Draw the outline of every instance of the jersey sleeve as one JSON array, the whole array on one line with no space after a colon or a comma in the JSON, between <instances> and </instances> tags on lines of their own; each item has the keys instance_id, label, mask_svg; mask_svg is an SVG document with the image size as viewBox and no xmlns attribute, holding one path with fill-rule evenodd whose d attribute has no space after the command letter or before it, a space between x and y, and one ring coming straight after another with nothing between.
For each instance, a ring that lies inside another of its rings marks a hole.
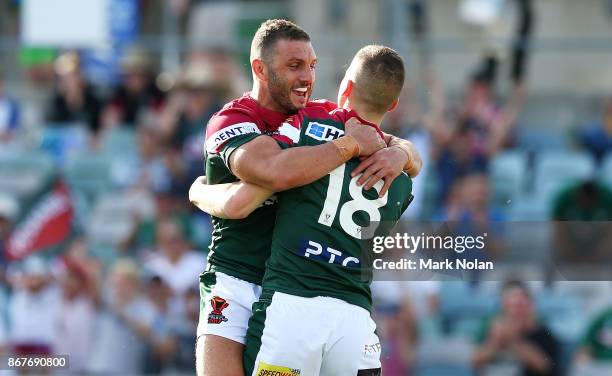
<instances>
[{"instance_id":1,"label":"jersey sleeve","mask_svg":"<svg viewBox=\"0 0 612 376\"><path fill-rule=\"evenodd\" d=\"M247 113L240 111L223 111L212 117L207 126L206 137L206 152L210 155L215 154L219 155L228 169L230 169L229 160L232 154L236 149L254 139L262 134L258 126Z\"/></svg>"}]
</instances>

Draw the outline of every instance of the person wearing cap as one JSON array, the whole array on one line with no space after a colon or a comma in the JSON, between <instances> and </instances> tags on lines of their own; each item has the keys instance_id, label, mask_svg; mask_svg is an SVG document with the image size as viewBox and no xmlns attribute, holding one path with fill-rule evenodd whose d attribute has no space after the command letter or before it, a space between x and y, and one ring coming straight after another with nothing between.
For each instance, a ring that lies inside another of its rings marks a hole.
<instances>
[{"instance_id":1,"label":"person wearing cap","mask_svg":"<svg viewBox=\"0 0 612 376\"><path fill-rule=\"evenodd\" d=\"M132 48L127 51L121 60L121 71L122 75L121 82L115 89L104 111L103 117L105 126L114 126L118 125L127 126L135 126L140 113L147 110L159 111L163 107L165 94L155 85L155 74L151 58L142 50L138 48Z\"/></svg>"},{"instance_id":2,"label":"person wearing cap","mask_svg":"<svg viewBox=\"0 0 612 376\"><path fill-rule=\"evenodd\" d=\"M46 121L57 124L76 123L82 123L86 125L93 134L97 133L100 127L100 118L102 107L102 103L92 87L83 76L80 67L81 61L77 52L68 52L59 56L55 62L56 84L53 96L49 105Z\"/></svg>"},{"instance_id":3,"label":"person wearing cap","mask_svg":"<svg viewBox=\"0 0 612 376\"><path fill-rule=\"evenodd\" d=\"M177 187L176 191L182 192L188 189L188 185L201 173L202 163L202 152L204 145L202 134L202 124L206 124L213 114L221 109L224 100L231 88L223 77L215 74L211 65L203 62L196 61L187 64L180 74L176 85L160 118L160 123L166 140L170 146L168 152L169 156L168 161L179 160L183 162L183 171L172 174L176 176L187 176L184 187Z\"/></svg>"},{"instance_id":4,"label":"person wearing cap","mask_svg":"<svg viewBox=\"0 0 612 376\"><path fill-rule=\"evenodd\" d=\"M162 127L173 147L180 149L197 136L198 144L197 154L201 160L201 152L203 145L201 138L202 127L214 113L220 109L225 94L231 90L224 81L215 75L210 65L202 62L192 62L187 65L179 75L176 87L169 99L162 117Z\"/></svg>"}]
</instances>

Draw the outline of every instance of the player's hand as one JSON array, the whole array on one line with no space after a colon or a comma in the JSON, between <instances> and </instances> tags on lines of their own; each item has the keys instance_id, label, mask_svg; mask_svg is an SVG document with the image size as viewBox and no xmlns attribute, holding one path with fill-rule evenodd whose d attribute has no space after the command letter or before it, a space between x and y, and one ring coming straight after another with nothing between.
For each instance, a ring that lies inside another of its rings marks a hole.
<instances>
[{"instance_id":1,"label":"player's hand","mask_svg":"<svg viewBox=\"0 0 612 376\"><path fill-rule=\"evenodd\" d=\"M365 184L364 188L367 190L373 187L379 180L384 179L384 184L379 193L379 198L385 195L395 178L400 175L407 160L408 156L401 150L392 147L380 150L364 160L350 173L352 177L362 174L357 181L358 186Z\"/></svg>"},{"instance_id":2,"label":"player's hand","mask_svg":"<svg viewBox=\"0 0 612 376\"><path fill-rule=\"evenodd\" d=\"M360 123L356 118L350 118L345 124L345 134L353 137L358 143L360 152L360 156L369 156L386 146L385 142L380 136L374 127Z\"/></svg>"}]
</instances>

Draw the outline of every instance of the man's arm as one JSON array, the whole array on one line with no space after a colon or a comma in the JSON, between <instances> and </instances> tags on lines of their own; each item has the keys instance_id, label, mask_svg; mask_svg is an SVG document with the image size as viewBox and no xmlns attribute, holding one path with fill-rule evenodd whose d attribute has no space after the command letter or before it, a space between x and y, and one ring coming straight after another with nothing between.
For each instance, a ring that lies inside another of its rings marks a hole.
<instances>
[{"instance_id":1,"label":"man's arm","mask_svg":"<svg viewBox=\"0 0 612 376\"><path fill-rule=\"evenodd\" d=\"M215 217L226 219L241 219L245 218L271 196L274 192L255 185L242 182L238 182L222 184L208 185L204 176L200 176L192 184L189 191L189 200L201 210Z\"/></svg>"},{"instance_id":2,"label":"man's arm","mask_svg":"<svg viewBox=\"0 0 612 376\"><path fill-rule=\"evenodd\" d=\"M282 150L275 140L270 137L257 137L236 149L230 156L229 164L234 175L246 182L254 184L273 191L281 191L308 184L321 178L340 165L357 156L368 156L385 146L384 142L373 127L361 125L356 119L351 119L345 123L345 135L333 141L318 146L302 146Z\"/></svg>"}]
</instances>

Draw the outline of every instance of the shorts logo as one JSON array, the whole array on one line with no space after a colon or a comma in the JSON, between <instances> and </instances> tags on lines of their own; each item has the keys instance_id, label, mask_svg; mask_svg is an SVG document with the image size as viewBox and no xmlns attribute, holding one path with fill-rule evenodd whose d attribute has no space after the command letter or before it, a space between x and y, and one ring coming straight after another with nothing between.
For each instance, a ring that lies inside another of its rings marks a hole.
<instances>
[{"instance_id":1,"label":"shorts logo","mask_svg":"<svg viewBox=\"0 0 612 376\"><path fill-rule=\"evenodd\" d=\"M278 366L265 363L260 361L257 370L255 374L257 376L298 376L301 374L301 370L297 369L292 369L288 367Z\"/></svg>"},{"instance_id":2,"label":"shorts logo","mask_svg":"<svg viewBox=\"0 0 612 376\"><path fill-rule=\"evenodd\" d=\"M224 299L215 295L210 301L213 310L209 313L208 318L208 324L219 324L228 320L221 312L230 305Z\"/></svg>"}]
</instances>

